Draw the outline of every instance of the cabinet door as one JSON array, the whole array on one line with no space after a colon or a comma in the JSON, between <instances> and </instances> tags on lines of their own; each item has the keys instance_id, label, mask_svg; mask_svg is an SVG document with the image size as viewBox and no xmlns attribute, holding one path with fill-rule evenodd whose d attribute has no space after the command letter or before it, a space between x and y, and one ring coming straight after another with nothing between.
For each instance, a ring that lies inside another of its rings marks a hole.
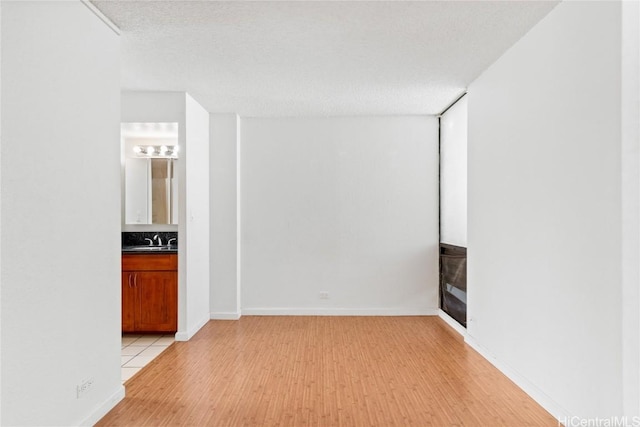
<instances>
[{"instance_id":1,"label":"cabinet door","mask_svg":"<svg viewBox=\"0 0 640 427\"><path fill-rule=\"evenodd\" d=\"M135 310L136 290L133 286L134 276L135 273L126 271L122 273L122 326L122 332L134 332L135 328L134 316Z\"/></svg>"},{"instance_id":2,"label":"cabinet door","mask_svg":"<svg viewBox=\"0 0 640 427\"><path fill-rule=\"evenodd\" d=\"M135 273L134 281L134 285L137 291L137 297L135 311L136 328L138 331L173 332L177 330L177 271L144 271Z\"/></svg>"}]
</instances>

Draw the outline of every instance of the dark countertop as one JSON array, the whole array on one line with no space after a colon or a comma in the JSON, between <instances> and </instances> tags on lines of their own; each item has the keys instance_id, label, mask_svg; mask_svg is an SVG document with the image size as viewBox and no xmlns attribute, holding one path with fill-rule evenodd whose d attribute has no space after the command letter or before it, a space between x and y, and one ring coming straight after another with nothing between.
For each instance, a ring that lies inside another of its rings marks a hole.
<instances>
[{"instance_id":1,"label":"dark countertop","mask_svg":"<svg viewBox=\"0 0 640 427\"><path fill-rule=\"evenodd\" d=\"M139 245L135 246L122 246L122 254L177 254L178 250L177 246L162 246Z\"/></svg>"}]
</instances>

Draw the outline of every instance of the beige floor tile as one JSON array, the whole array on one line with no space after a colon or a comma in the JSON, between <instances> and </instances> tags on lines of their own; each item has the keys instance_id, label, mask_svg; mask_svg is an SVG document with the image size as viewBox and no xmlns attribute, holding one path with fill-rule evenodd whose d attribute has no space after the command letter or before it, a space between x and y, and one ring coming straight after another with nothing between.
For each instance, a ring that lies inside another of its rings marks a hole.
<instances>
[{"instance_id":1,"label":"beige floor tile","mask_svg":"<svg viewBox=\"0 0 640 427\"><path fill-rule=\"evenodd\" d=\"M122 347L127 346L131 344L142 336L139 335L126 335L122 337Z\"/></svg>"},{"instance_id":2,"label":"beige floor tile","mask_svg":"<svg viewBox=\"0 0 640 427\"><path fill-rule=\"evenodd\" d=\"M175 340L173 336L163 336L156 341L151 345L156 346L167 346L173 343Z\"/></svg>"},{"instance_id":3,"label":"beige floor tile","mask_svg":"<svg viewBox=\"0 0 640 427\"><path fill-rule=\"evenodd\" d=\"M130 345L141 346L147 346L152 344L162 337L159 335L147 335L139 338Z\"/></svg>"},{"instance_id":4,"label":"beige floor tile","mask_svg":"<svg viewBox=\"0 0 640 427\"><path fill-rule=\"evenodd\" d=\"M139 355L139 356L148 357L156 357L165 350L169 346L151 346L143 350Z\"/></svg>"},{"instance_id":5,"label":"beige floor tile","mask_svg":"<svg viewBox=\"0 0 640 427\"><path fill-rule=\"evenodd\" d=\"M123 367L126 368L132 367L137 368L141 368L145 366L155 358L155 356L136 356L124 365Z\"/></svg>"},{"instance_id":6,"label":"beige floor tile","mask_svg":"<svg viewBox=\"0 0 640 427\"><path fill-rule=\"evenodd\" d=\"M142 368L127 367L123 367L121 368L122 382L128 381L127 380L129 379L138 372Z\"/></svg>"},{"instance_id":7,"label":"beige floor tile","mask_svg":"<svg viewBox=\"0 0 640 427\"><path fill-rule=\"evenodd\" d=\"M147 346L142 345L144 346L129 345L121 350L121 355L124 356L135 356L147 348Z\"/></svg>"},{"instance_id":8,"label":"beige floor tile","mask_svg":"<svg viewBox=\"0 0 640 427\"><path fill-rule=\"evenodd\" d=\"M127 335L122 336L121 362L122 370L122 382L126 381L166 349L170 345L175 341L173 335Z\"/></svg>"}]
</instances>

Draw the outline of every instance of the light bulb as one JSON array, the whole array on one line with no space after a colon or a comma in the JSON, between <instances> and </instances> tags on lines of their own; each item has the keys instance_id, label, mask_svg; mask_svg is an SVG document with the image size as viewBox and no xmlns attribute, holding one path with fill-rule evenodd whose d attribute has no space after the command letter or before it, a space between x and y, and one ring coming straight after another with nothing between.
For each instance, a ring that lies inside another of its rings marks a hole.
<instances>
[{"instance_id":1,"label":"light bulb","mask_svg":"<svg viewBox=\"0 0 640 427\"><path fill-rule=\"evenodd\" d=\"M153 155L155 152L155 148L152 146L148 146L146 151L147 155Z\"/></svg>"},{"instance_id":2,"label":"light bulb","mask_svg":"<svg viewBox=\"0 0 640 427\"><path fill-rule=\"evenodd\" d=\"M167 153L168 149L167 147L163 145L163 146L160 147L160 153L161 155L165 155Z\"/></svg>"},{"instance_id":3,"label":"light bulb","mask_svg":"<svg viewBox=\"0 0 640 427\"><path fill-rule=\"evenodd\" d=\"M133 150L136 154L140 154L142 151L141 147L139 146L135 146L134 145Z\"/></svg>"}]
</instances>

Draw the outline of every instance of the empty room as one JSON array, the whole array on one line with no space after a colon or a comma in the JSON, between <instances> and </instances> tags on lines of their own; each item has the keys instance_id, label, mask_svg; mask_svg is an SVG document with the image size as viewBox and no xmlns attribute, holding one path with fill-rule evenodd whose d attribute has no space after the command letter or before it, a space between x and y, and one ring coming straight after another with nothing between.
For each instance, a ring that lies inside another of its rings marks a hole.
<instances>
[{"instance_id":1,"label":"empty room","mask_svg":"<svg viewBox=\"0 0 640 427\"><path fill-rule=\"evenodd\" d=\"M628 1L1 1L0 6L0 425L17 426L640 426L640 2Z\"/></svg>"}]
</instances>

